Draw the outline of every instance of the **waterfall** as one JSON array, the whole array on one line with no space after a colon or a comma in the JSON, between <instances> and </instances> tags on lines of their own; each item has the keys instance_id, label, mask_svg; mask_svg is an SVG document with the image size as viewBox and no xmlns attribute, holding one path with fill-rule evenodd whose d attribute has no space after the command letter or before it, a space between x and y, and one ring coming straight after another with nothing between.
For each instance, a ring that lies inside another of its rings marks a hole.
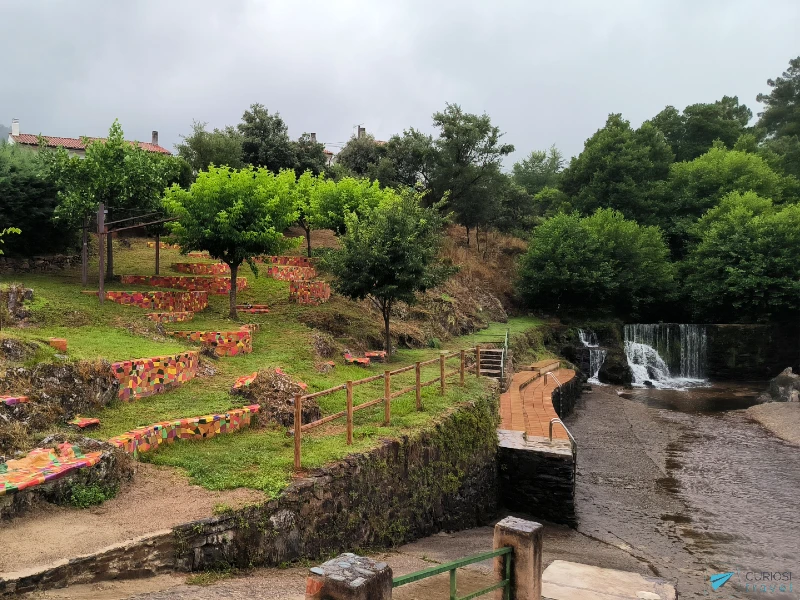
<instances>
[{"instance_id":1,"label":"waterfall","mask_svg":"<svg viewBox=\"0 0 800 600\"><path fill-rule=\"evenodd\" d=\"M607 351L599 347L599 343L596 335L594 331L580 329L579 334L580 342L588 349L589 357L589 377L588 381L595 384L600 384L598 377L599 371L606 357Z\"/></svg>"},{"instance_id":2,"label":"waterfall","mask_svg":"<svg viewBox=\"0 0 800 600\"><path fill-rule=\"evenodd\" d=\"M691 324L631 324L624 327L625 349L628 363L633 373L634 385L644 385L644 381L650 381L656 388L680 388L704 383L704 370L706 359L706 332L704 326Z\"/></svg>"}]
</instances>

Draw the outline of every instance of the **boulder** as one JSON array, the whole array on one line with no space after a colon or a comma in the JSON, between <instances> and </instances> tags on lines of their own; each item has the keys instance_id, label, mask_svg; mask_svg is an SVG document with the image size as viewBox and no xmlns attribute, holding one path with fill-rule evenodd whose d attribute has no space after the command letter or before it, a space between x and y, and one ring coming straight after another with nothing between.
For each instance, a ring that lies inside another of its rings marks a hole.
<instances>
[{"instance_id":1,"label":"boulder","mask_svg":"<svg viewBox=\"0 0 800 600\"><path fill-rule=\"evenodd\" d=\"M759 396L758 400L763 403L770 402L800 402L800 374L794 374L792 368L788 367L777 376L770 381L767 391Z\"/></svg>"},{"instance_id":2,"label":"boulder","mask_svg":"<svg viewBox=\"0 0 800 600\"><path fill-rule=\"evenodd\" d=\"M630 386L633 381L633 375L627 361L627 357L622 349L618 347L608 347L607 354L605 360L598 374L598 378L600 382L608 384Z\"/></svg>"}]
</instances>

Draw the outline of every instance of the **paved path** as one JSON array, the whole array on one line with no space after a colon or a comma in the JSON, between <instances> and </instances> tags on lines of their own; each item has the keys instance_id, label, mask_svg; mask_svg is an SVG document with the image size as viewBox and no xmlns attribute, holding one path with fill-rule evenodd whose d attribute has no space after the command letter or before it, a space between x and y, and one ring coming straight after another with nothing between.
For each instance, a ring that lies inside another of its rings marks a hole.
<instances>
[{"instance_id":1,"label":"paved path","mask_svg":"<svg viewBox=\"0 0 800 600\"><path fill-rule=\"evenodd\" d=\"M501 428L516 431L525 431L529 436L548 437L550 419L559 418L551 402L551 394L558 386L556 378L563 384L575 377L575 371L568 369L559 369L554 372L556 377L539 377L522 389L519 387L536 375L530 371L522 371L515 374L508 391L502 394L500 402ZM565 431L560 427L554 427L553 438L568 439Z\"/></svg>"}]
</instances>

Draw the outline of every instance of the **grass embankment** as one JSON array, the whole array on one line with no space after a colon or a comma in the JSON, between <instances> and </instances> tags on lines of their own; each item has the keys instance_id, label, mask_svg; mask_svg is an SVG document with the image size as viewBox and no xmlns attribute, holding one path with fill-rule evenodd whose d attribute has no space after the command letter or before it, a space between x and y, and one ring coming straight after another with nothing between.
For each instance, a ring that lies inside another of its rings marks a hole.
<instances>
[{"instance_id":1,"label":"grass embankment","mask_svg":"<svg viewBox=\"0 0 800 600\"><path fill-rule=\"evenodd\" d=\"M237 323L228 318L228 296L209 295L209 307L189 322L163 324L166 330L232 330L249 321L262 326L253 336L253 354L215 360L216 375L200 377L174 390L130 403L116 403L92 416L100 417L102 426L90 435L104 439L153 422L218 412L242 405L242 399L228 394L234 379L262 368L279 367L294 378L306 382L312 392L435 357L439 349L398 350L390 365L376 364L368 368L344 365L341 356L335 356L336 369L324 375L315 368L320 359L313 352L312 331L304 322L336 320L342 343L356 339L368 328L380 332L380 323L356 304L335 296L328 304L312 307L288 302L288 283L254 275L244 268L250 286L239 294L239 303L269 304L270 315L241 314ZM79 270L54 276L22 275L12 278L35 290L32 327L12 330L14 336L27 339L67 338L71 359L104 357L110 361L170 354L198 346L159 336L154 325L143 317L147 310L106 301L101 307L96 297L81 293ZM193 482L211 489L249 487L275 494L291 480L293 443L283 428L257 430L251 429L205 441L176 443L144 456L143 460L183 468ZM446 396L440 396L436 385L423 390L423 412L416 411L413 392L392 401L392 421L390 427L382 427L383 409L382 405L355 413L354 445L345 445L344 418L303 435L303 465L309 469L377 445L381 438L403 435L425 426L451 406L479 394L485 383L471 376L464 389L450 383ZM130 249L115 243L116 274L154 274L154 251L142 240L134 240ZM464 336L446 344L448 351L467 347L491 337L501 338L507 329L518 333L538 324L537 319L523 318L492 326L480 336ZM353 398L356 405L383 395L383 381L357 387ZM345 393L341 392L318 399L323 415L345 410ZM174 274L168 266L173 262L204 262L200 259L182 257L177 250L161 250L161 275ZM414 384L413 370L395 378L392 390ZM438 376L438 364L423 369L423 381ZM110 284L108 290L154 289ZM448 371L457 365L456 359L448 363Z\"/></svg>"}]
</instances>

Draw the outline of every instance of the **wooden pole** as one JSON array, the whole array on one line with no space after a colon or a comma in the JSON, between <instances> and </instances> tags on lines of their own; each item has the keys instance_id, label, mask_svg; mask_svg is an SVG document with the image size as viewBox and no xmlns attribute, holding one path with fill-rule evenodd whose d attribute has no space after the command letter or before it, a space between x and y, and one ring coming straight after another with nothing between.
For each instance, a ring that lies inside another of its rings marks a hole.
<instances>
[{"instance_id":1,"label":"wooden pole","mask_svg":"<svg viewBox=\"0 0 800 600\"><path fill-rule=\"evenodd\" d=\"M416 382L416 411L422 411L421 390L421 367L420 362L416 362L415 366Z\"/></svg>"},{"instance_id":2,"label":"wooden pole","mask_svg":"<svg viewBox=\"0 0 800 600\"><path fill-rule=\"evenodd\" d=\"M391 375L389 370L385 370L384 375L384 426L390 426L391 408Z\"/></svg>"},{"instance_id":3,"label":"wooden pole","mask_svg":"<svg viewBox=\"0 0 800 600\"><path fill-rule=\"evenodd\" d=\"M155 274L159 276L160 266L160 234L158 233L156 234L155 255Z\"/></svg>"},{"instance_id":4,"label":"wooden pole","mask_svg":"<svg viewBox=\"0 0 800 600\"><path fill-rule=\"evenodd\" d=\"M99 272L98 295L100 304L102 305L104 301L104 279L105 275L104 271L105 263L105 210L104 203L100 203L98 209L97 222L98 220L98 234L99 256Z\"/></svg>"},{"instance_id":5,"label":"wooden pole","mask_svg":"<svg viewBox=\"0 0 800 600\"><path fill-rule=\"evenodd\" d=\"M81 255L82 259L82 270L81 274L82 278L82 284L85 288L88 284L88 218L85 214L83 218L82 243L82 251Z\"/></svg>"},{"instance_id":6,"label":"wooden pole","mask_svg":"<svg viewBox=\"0 0 800 600\"><path fill-rule=\"evenodd\" d=\"M465 386L465 366L466 352L463 348L460 352L460 386Z\"/></svg>"},{"instance_id":7,"label":"wooden pole","mask_svg":"<svg viewBox=\"0 0 800 600\"><path fill-rule=\"evenodd\" d=\"M347 445L352 445L353 441L353 382L350 380L346 382L346 400L347 422Z\"/></svg>"},{"instance_id":8,"label":"wooden pole","mask_svg":"<svg viewBox=\"0 0 800 600\"><path fill-rule=\"evenodd\" d=\"M480 348L479 344L476 344L475 348L476 362L476 376L480 377Z\"/></svg>"},{"instance_id":9,"label":"wooden pole","mask_svg":"<svg viewBox=\"0 0 800 600\"><path fill-rule=\"evenodd\" d=\"M440 375L440 392L443 397L446 392L445 361L445 353L441 352L439 357Z\"/></svg>"},{"instance_id":10,"label":"wooden pole","mask_svg":"<svg viewBox=\"0 0 800 600\"><path fill-rule=\"evenodd\" d=\"M298 472L301 468L301 439L302 433L301 429L302 423L302 397L300 394L296 394L294 398L295 411L294 412L294 469Z\"/></svg>"}]
</instances>

